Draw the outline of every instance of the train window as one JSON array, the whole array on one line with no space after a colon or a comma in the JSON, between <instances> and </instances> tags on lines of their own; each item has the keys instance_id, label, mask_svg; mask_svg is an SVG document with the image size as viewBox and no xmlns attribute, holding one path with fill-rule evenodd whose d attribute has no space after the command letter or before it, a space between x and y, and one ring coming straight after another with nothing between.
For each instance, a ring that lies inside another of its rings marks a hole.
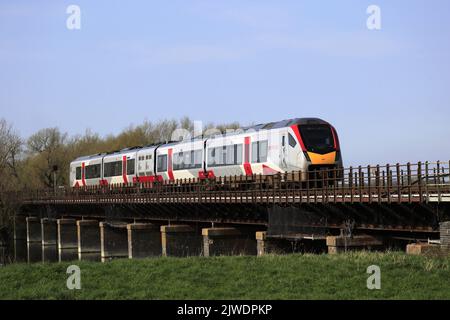
<instances>
[{"instance_id":1,"label":"train window","mask_svg":"<svg viewBox=\"0 0 450 320\"><path fill-rule=\"evenodd\" d=\"M258 142L252 142L251 157L251 161L254 163L258 162Z\"/></svg>"},{"instance_id":2,"label":"train window","mask_svg":"<svg viewBox=\"0 0 450 320\"><path fill-rule=\"evenodd\" d=\"M290 146L294 148L295 147L297 143L292 135L289 132L288 137L288 141Z\"/></svg>"},{"instance_id":3,"label":"train window","mask_svg":"<svg viewBox=\"0 0 450 320\"><path fill-rule=\"evenodd\" d=\"M192 151L187 151L174 154L173 159L173 169L176 170L184 170L188 169L201 168L202 164L202 150L190 150Z\"/></svg>"},{"instance_id":4,"label":"train window","mask_svg":"<svg viewBox=\"0 0 450 320\"><path fill-rule=\"evenodd\" d=\"M237 165L242 164L242 144L235 144L213 148L208 149L208 166L216 166ZM198 167L201 167L201 160L199 160ZM198 157L201 158L201 152Z\"/></svg>"},{"instance_id":5,"label":"train window","mask_svg":"<svg viewBox=\"0 0 450 320\"><path fill-rule=\"evenodd\" d=\"M173 156L173 170L179 170L183 169L183 152L179 152L181 153L174 153Z\"/></svg>"},{"instance_id":6,"label":"train window","mask_svg":"<svg viewBox=\"0 0 450 320\"><path fill-rule=\"evenodd\" d=\"M188 151L183 154L183 164L185 169L186 169L190 168L193 164L193 160L191 156L191 152ZM193 154L193 151L192 152Z\"/></svg>"},{"instance_id":7,"label":"train window","mask_svg":"<svg viewBox=\"0 0 450 320\"><path fill-rule=\"evenodd\" d=\"M127 175L134 175L135 171L135 159L128 159L127 162Z\"/></svg>"},{"instance_id":8,"label":"train window","mask_svg":"<svg viewBox=\"0 0 450 320\"><path fill-rule=\"evenodd\" d=\"M202 166L203 159L202 154L202 150L196 150L192 152L194 153L194 168L201 168Z\"/></svg>"},{"instance_id":9,"label":"train window","mask_svg":"<svg viewBox=\"0 0 450 320\"><path fill-rule=\"evenodd\" d=\"M82 175L81 174L81 167L76 167L76 180L80 180Z\"/></svg>"},{"instance_id":10,"label":"train window","mask_svg":"<svg viewBox=\"0 0 450 320\"><path fill-rule=\"evenodd\" d=\"M214 149L214 164L215 166L219 166L223 165L223 147L217 147L215 148Z\"/></svg>"},{"instance_id":11,"label":"train window","mask_svg":"<svg viewBox=\"0 0 450 320\"><path fill-rule=\"evenodd\" d=\"M268 142L269 141L266 140L262 141L256 141L252 143L252 162L255 163L267 162L268 146Z\"/></svg>"},{"instance_id":12,"label":"train window","mask_svg":"<svg viewBox=\"0 0 450 320\"><path fill-rule=\"evenodd\" d=\"M162 172L167 171L167 155L158 155L157 158L157 170L158 172Z\"/></svg>"},{"instance_id":13,"label":"train window","mask_svg":"<svg viewBox=\"0 0 450 320\"><path fill-rule=\"evenodd\" d=\"M235 145L235 164L239 165L242 164L243 150L243 146L242 144L239 144Z\"/></svg>"},{"instance_id":14,"label":"train window","mask_svg":"<svg viewBox=\"0 0 450 320\"><path fill-rule=\"evenodd\" d=\"M259 162L265 162L267 161L268 149L268 141L266 140L264 141L260 141L259 152Z\"/></svg>"},{"instance_id":15,"label":"train window","mask_svg":"<svg viewBox=\"0 0 450 320\"><path fill-rule=\"evenodd\" d=\"M208 166L214 166L215 164L215 148L208 148Z\"/></svg>"},{"instance_id":16,"label":"train window","mask_svg":"<svg viewBox=\"0 0 450 320\"><path fill-rule=\"evenodd\" d=\"M101 165L99 164L95 164L93 165L89 165L85 167L85 178L87 179L91 179L100 178L101 174Z\"/></svg>"},{"instance_id":17,"label":"train window","mask_svg":"<svg viewBox=\"0 0 450 320\"><path fill-rule=\"evenodd\" d=\"M227 165L231 165L234 164L235 161L234 156L234 145L228 145L230 146L226 146L225 151L225 162L223 162Z\"/></svg>"},{"instance_id":18,"label":"train window","mask_svg":"<svg viewBox=\"0 0 450 320\"><path fill-rule=\"evenodd\" d=\"M235 145L230 145L226 147L226 160L225 164L228 165L238 165L242 163L242 144L233 144Z\"/></svg>"},{"instance_id":19,"label":"train window","mask_svg":"<svg viewBox=\"0 0 450 320\"><path fill-rule=\"evenodd\" d=\"M225 146L220 146L222 147L216 147L215 150L216 158L215 156L216 161L216 165L220 166L225 164L225 157L226 155L225 150Z\"/></svg>"},{"instance_id":20,"label":"train window","mask_svg":"<svg viewBox=\"0 0 450 320\"><path fill-rule=\"evenodd\" d=\"M104 177L107 177L118 176L122 175L122 161L117 161L113 162L108 162L104 164Z\"/></svg>"},{"instance_id":21,"label":"train window","mask_svg":"<svg viewBox=\"0 0 450 320\"><path fill-rule=\"evenodd\" d=\"M308 151L316 152L322 154L330 152L334 150L334 142L333 135L331 129L329 125L299 125L299 130L305 146Z\"/></svg>"}]
</instances>

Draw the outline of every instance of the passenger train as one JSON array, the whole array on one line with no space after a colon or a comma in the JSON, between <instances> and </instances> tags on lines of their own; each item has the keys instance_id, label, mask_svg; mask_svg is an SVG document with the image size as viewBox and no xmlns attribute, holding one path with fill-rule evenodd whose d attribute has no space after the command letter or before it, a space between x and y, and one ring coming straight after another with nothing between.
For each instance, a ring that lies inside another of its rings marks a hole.
<instances>
[{"instance_id":1,"label":"passenger train","mask_svg":"<svg viewBox=\"0 0 450 320\"><path fill-rule=\"evenodd\" d=\"M141 147L127 148L116 152L99 154L76 158L70 165L70 183L72 187L150 182L166 180L187 179L191 178L210 179L217 177L236 175L251 175L255 174L268 175L297 171L307 172L313 170L324 168L342 168L342 160L338 136L334 127L326 121L315 118L297 118L276 122L266 123L240 129L232 134L219 135L207 138L198 138L187 141L164 143Z\"/></svg>"}]
</instances>

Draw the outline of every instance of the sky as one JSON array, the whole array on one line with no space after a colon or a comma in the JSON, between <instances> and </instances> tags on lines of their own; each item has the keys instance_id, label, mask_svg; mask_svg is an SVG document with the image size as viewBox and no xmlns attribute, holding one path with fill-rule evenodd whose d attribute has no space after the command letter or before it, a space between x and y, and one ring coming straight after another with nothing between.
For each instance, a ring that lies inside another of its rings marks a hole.
<instances>
[{"instance_id":1,"label":"sky","mask_svg":"<svg viewBox=\"0 0 450 320\"><path fill-rule=\"evenodd\" d=\"M116 134L133 124L137 125L146 120L178 119L186 115L196 121L221 123L237 121L242 124L261 123L299 117L319 117L332 123L338 131L345 166L443 160L450 160L450 0L421 1L413 0L267 1L263 0L145 1L8 1L0 0L0 117L10 121L24 139L42 128L56 126L72 135L82 134L88 129L103 135ZM366 22L370 15L366 10L371 4L380 7L380 30L368 30ZM80 29L67 29L68 5L77 5L80 9Z\"/></svg>"}]
</instances>

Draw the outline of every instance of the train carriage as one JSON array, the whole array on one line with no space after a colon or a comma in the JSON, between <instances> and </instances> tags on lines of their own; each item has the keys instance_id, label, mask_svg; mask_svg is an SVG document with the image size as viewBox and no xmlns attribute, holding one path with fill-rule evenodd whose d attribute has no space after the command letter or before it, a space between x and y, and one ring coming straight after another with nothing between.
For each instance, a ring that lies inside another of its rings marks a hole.
<instances>
[{"instance_id":1,"label":"train carriage","mask_svg":"<svg viewBox=\"0 0 450 320\"><path fill-rule=\"evenodd\" d=\"M95 155L80 157L73 161L70 165L70 176L71 186L74 187L97 185L101 184L102 174L102 164L103 156L104 155L100 154Z\"/></svg>"},{"instance_id":2,"label":"train carriage","mask_svg":"<svg viewBox=\"0 0 450 320\"><path fill-rule=\"evenodd\" d=\"M159 146L156 151L156 174L162 177L163 180L188 179L197 178L202 178L204 175L204 139L197 139L189 141L171 143Z\"/></svg>"},{"instance_id":3,"label":"train carriage","mask_svg":"<svg viewBox=\"0 0 450 320\"><path fill-rule=\"evenodd\" d=\"M105 155L103 159L103 175L102 184L106 185L113 184L124 184L131 183L135 181L136 173L136 155L137 153L136 148L129 148L113 153Z\"/></svg>"}]
</instances>

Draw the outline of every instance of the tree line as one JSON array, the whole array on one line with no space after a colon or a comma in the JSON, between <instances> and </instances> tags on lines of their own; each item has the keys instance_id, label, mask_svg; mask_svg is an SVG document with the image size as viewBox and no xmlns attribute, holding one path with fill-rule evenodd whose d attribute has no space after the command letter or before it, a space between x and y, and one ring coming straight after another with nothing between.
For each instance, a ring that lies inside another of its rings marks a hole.
<instances>
[{"instance_id":1,"label":"tree line","mask_svg":"<svg viewBox=\"0 0 450 320\"><path fill-rule=\"evenodd\" d=\"M115 135L109 135L102 137L88 129L83 135L70 135L56 127L41 129L26 139L22 138L14 128L4 119L0 119L0 193L11 190L53 188L55 182L57 186L67 186L69 182L69 166L71 161L80 156L120 150L127 147L141 146L170 141L173 133L176 129L184 129L190 132L194 131L194 123L189 117L184 117L179 120L164 120L156 122L146 121L139 125L131 125ZM232 123L216 125L209 123L202 129L206 130L214 127L219 131L223 132L227 129L239 129L239 123ZM57 169L56 180L54 181L53 173Z\"/></svg>"}]
</instances>

